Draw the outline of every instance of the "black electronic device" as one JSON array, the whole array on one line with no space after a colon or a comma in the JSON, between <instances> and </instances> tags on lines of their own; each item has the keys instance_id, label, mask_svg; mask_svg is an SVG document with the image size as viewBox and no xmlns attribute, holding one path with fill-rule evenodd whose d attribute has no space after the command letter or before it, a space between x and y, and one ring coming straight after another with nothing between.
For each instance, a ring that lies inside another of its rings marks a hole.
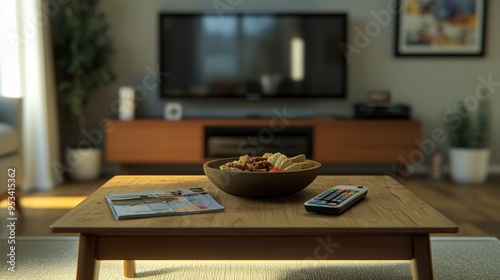
<instances>
[{"instance_id":1,"label":"black electronic device","mask_svg":"<svg viewBox=\"0 0 500 280\"><path fill-rule=\"evenodd\" d=\"M288 126L278 131L273 131L267 127L251 126L253 127L221 127L211 126L204 128L205 140L205 155L207 158L224 157L236 157L245 154L256 156L269 152L273 153L280 152L287 155L296 155L303 154L307 157L312 157L312 127L292 126Z\"/></svg>"},{"instance_id":2,"label":"black electronic device","mask_svg":"<svg viewBox=\"0 0 500 280\"><path fill-rule=\"evenodd\" d=\"M160 97L165 99L180 98L233 98L256 99L283 98L346 98L347 66L346 59L347 17L346 13L232 13L223 15L204 13L165 13L159 14L159 31Z\"/></svg>"},{"instance_id":3,"label":"black electronic device","mask_svg":"<svg viewBox=\"0 0 500 280\"><path fill-rule=\"evenodd\" d=\"M356 103L354 107L354 117L357 119L411 119L411 110L410 106L402 104L380 104L360 103Z\"/></svg>"},{"instance_id":4,"label":"black electronic device","mask_svg":"<svg viewBox=\"0 0 500 280\"><path fill-rule=\"evenodd\" d=\"M342 213L355 204L361 200L366 196L368 192L368 188L363 186L354 186L338 185L327 190L310 200L304 203L305 209L310 212L314 212L324 214L329 214L338 215Z\"/></svg>"}]
</instances>

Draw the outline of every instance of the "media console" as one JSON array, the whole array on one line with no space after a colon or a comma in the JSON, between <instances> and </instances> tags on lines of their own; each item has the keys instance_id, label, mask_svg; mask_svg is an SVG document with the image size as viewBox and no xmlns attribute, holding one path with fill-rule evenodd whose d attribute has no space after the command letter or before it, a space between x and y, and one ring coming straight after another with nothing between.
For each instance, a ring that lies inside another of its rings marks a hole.
<instances>
[{"instance_id":1,"label":"media console","mask_svg":"<svg viewBox=\"0 0 500 280\"><path fill-rule=\"evenodd\" d=\"M231 156L232 151L251 154L251 151L260 154L267 148L276 151L280 149L288 154L305 153L310 158L324 164L401 164L409 161L410 153L420 150L415 141L420 138L421 127L420 122L413 120L366 120L344 119L290 119L270 118L268 119L186 119L178 121L167 121L163 119L139 119L131 121L108 120L106 126L105 149L105 158L108 163L119 163L126 169L129 165L142 164L200 164L212 158Z\"/></svg>"}]
</instances>

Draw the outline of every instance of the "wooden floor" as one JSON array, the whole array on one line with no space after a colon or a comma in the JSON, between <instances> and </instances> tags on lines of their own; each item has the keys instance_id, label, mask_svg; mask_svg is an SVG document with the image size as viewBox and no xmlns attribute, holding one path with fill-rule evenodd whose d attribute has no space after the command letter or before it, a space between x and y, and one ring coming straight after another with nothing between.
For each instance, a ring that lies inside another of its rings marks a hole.
<instances>
[{"instance_id":1,"label":"wooden floor","mask_svg":"<svg viewBox=\"0 0 500 280\"><path fill-rule=\"evenodd\" d=\"M408 178L401 183L436 209L442 213L459 226L459 233L453 236L495 236L500 239L500 176L491 176L486 184L478 185L457 185L447 180L431 180L419 177ZM23 194L21 202L24 204L22 216L18 218L16 226L16 236L53 236L62 234L54 234L50 232L49 226L73 207L103 184L108 178L104 178L97 182L89 183L69 183L61 185L53 190ZM0 206L0 218L5 222L7 217L6 201L1 201ZM0 237L4 237L7 233L3 227L0 231Z\"/></svg>"}]
</instances>

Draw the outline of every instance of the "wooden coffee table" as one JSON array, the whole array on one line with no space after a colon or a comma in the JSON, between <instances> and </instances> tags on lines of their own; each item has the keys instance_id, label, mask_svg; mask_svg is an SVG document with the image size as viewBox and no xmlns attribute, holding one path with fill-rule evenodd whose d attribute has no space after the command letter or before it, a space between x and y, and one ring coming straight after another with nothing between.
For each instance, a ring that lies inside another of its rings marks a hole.
<instances>
[{"instance_id":1,"label":"wooden coffee table","mask_svg":"<svg viewBox=\"0 0 500 280\"><path fill-rule=\"evenodd\" d=\"M117 176L110 180L51 226L53 233L80 233L77 279L97 279L99 274L99 260L124 260L124 274L128 277L134 277L134 260L359 260L411 260L413 279L433 279L433 273L429 233L456 233L458 229L456 225L390 177L382 176L320 176L306 189L294 195L284 197L263 199L250 199L231 196L220 191L204 176ZM113 216L104 198L106 193L186 188L203 187L220 203L225 207L225 212L137 219L116 221ZM322 215L306 212L303 203L331 186L340 185L366 185L369 189L367 197L340 216Z\"/></svg>"}]
</instances>

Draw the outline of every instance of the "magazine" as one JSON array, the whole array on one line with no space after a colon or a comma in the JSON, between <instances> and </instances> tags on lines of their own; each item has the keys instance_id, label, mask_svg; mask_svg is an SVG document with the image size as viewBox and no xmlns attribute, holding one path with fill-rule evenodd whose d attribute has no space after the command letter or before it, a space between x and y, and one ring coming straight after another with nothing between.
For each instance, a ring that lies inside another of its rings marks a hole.
<instances>
[{"instance_id":1,"label":"magazine","mask_svg":"<svg viewBox=\"0 0 500 280\"><path fill-rule=\"evenodd\" d=\"M173 215L192 214L198 213L217 212L224 211L224 207L217 202L203 188L192 188L188 189L154 191L142 192L118 193L108 193L105 197L116 219L116 220Z\"/></svg>"}]
</instances>

